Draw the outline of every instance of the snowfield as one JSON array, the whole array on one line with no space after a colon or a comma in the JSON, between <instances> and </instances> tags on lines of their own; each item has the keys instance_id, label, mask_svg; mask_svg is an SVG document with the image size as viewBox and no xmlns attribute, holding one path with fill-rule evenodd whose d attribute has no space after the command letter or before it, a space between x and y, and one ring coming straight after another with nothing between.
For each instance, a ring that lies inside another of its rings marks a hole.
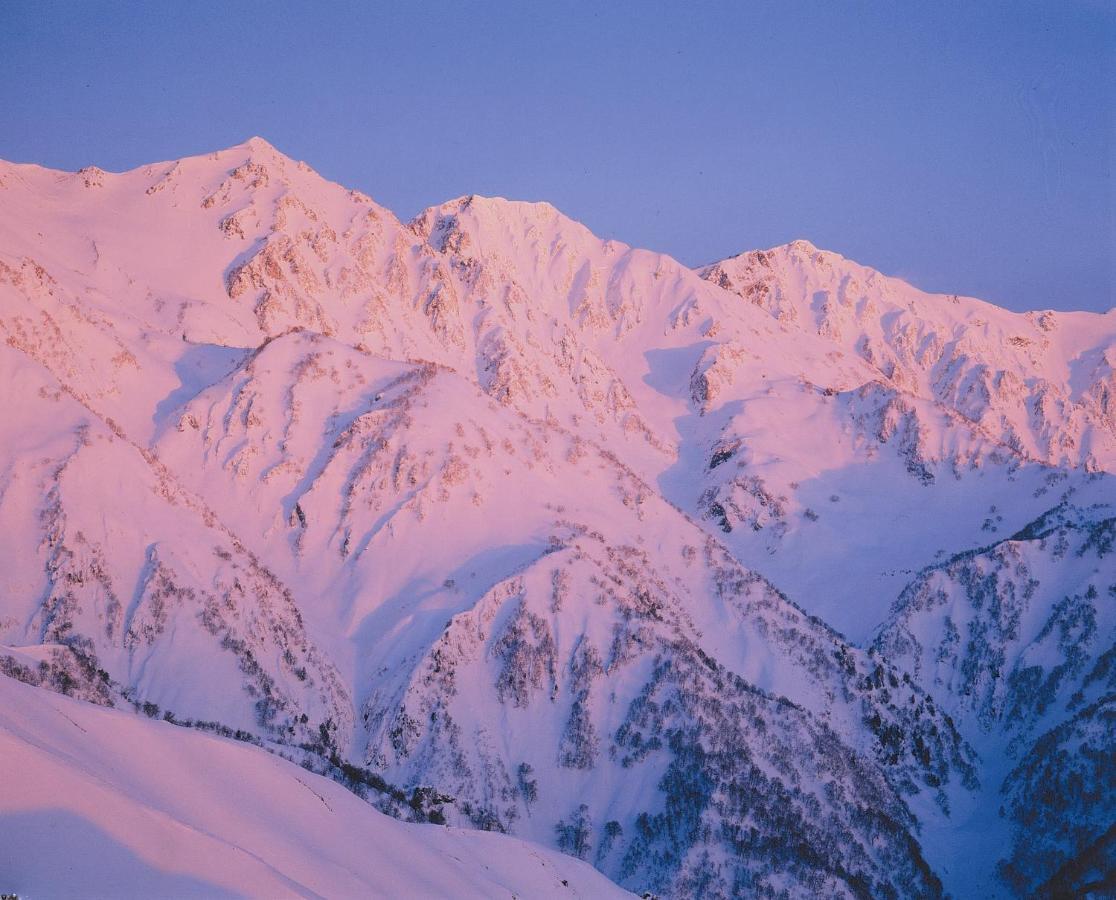
<instances>
[{"instance_id":1,"label":"snowfield","mask_svg":"<svg viewBox=\"0 0 1116 900\"><path fill-rule=\"evenodd\" d=\"M31 899L57 897L495 897L600 898L629 896L583 862L506 837L431 825L409 825L385 816L337 784L257 748L54 695L0 677L0 750L7 774L0 802L0 875L4 890Z\"/></svg>"},{"instance_id":2,"label":"snowfield","mask_svg":"<svg viewBox=\"0 0 1116 900\"><path fill-rule=\"evenodd\" d=\"M1106 889L1116 815L1116 313L1010 312L972 298L928 294L802 240L690 270L669 257L601 239L548 204L468 196L428 209L409 223L255 138L225 151L113 173L0 163L0 671L31 687L4 682L5 772L27 773L0 801L16 823L4 848L29 898L125 878L112 893L520 894L601 896L608 887L573 856L628 890L666 896L1004 897ZM56 866L58 842L104 851L72 855L73 870Z\"/></svg>"}]
</instances>

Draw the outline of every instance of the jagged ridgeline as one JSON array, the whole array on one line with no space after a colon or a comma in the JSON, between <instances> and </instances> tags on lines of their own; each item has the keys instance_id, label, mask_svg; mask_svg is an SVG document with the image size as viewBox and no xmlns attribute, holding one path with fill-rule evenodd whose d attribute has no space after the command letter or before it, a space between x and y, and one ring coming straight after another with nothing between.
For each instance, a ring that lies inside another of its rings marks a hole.
<instances>
[{"instance_id":1,"label":"jagged ridgeline","mask_svg":"<svg viewBox=\"0 0 1116 900\"><path fill-rule=\"evenodd\" d=\"M801 241L691 271L668 257L600 239L550 206L468 196L424 212L409 224L256 139L222 152L115 174L0 164L0 371L5 388L0 429L0 668L28 683L258 743L335 778L396 816L510 832L584 859L626 888L669 896L1012 896L1084 890L1110 876L1115 792L1116 567L1112 551L1116 454L1116 313L1012 313L973 299L930 295Z\"/></svg>"}]
</instances>

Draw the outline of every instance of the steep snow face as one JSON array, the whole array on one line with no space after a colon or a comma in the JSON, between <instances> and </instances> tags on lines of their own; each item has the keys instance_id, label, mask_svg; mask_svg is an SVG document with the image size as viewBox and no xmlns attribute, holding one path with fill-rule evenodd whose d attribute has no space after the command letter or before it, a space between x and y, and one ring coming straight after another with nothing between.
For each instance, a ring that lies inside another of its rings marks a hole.
<instances>
[{"instance_id":1,"label":"steep snow face","mask_svg":"<svg viewBox=\"0 0 1116 900\"><path fill-rule=\"evenodd\" d=\"M1116 310L1104 315L1050 312L1015 314L976 300L928 294L799 240L783 247L743 254L700 270L701 276L802 335L822 337L834 362L867 366L853 380L803 376L781 383L766 372L748 373L748 356L727 343L710 347L696 375L694 398L703 420L691 431L697 439L671 486L679 496L688 493L682 479L704 464L710 472L696 489L700 513L733 535L727 539L742 559L757 566L839 628L862 640L887 611L879 604L865 617L865 597L892 598L929 559L986 544L990 534L1016 531L1058 499L1070 499L1087 480L1083 473L1110 473L1116 463L1116 377ZM826 574L840 564L850 576L835 586Z\"/></svg>"},{"instance_id":2,"label":"steep snow face","mask_svg":"<svg viewBox=\"0 0 1116 900\"><path fill-rule=\"evenodd\" d=\"M737 568L712 542L679 554L696 572L671 563L671 547L657 542L655 554L580 528L545 557L498 583L473 608L454 616L412 675L402 697L373 694L365 708L370 730L370 762L407 781L420 771L470 803L475 822L516 829L593 862L624 885L649 887L672 896L813 888L829 896L868 894L937 895L942 887L923 859L904 797L924 793L948 807L944 785L959 793L974 786L968 752L925 696L797 611L760 579ZM895 684L893 702L872 694L872 677Z\"/></svg>"},{"instance_id":3,"label":"steep snow face","mask_svg":"<svg viewBox=\"0 0 1116 900\"><path fill-rule=\"evenodd\" d=\"M0 227L0 325L10 343L40 360L140 444L159 439L179 405L230 370L244 351L297 327L390 359L431 361L454 369L499 402L609 447L674 503L721 532L743 562L763 568L804 604L856 639L864 639L909 576L932 556L982 544L981 526L993 505L1008 531L1023 526L1046 504L1014 502L1044 488L1041 464L1062 463L1107 470L1112 459L1113 315L1044 314L1020 317L978 302L933 297L805 244L735 258L696 274L668 257L601 240L548 205L468 196L428 210L406 226L365 196L329 183L257 139L226 151L123 173L62 173L5 164L4 215ZM839 561L852 575L835 584L824 574ZM933 514L910 516L911 506L928 507ZM1011 478L1019 467L1028 469L1021 486Z\"/></svg>"},{"instance_id":4,"label":"steep snow face","mask_svg":"<svg viewBox=\"0 0 1116 900\"><path fill-rule=\"evenodd\" d=\"M0 853L5 890L24 896L85 897L91 892L116 896L230 897L407 896L594 898L630 896L582 862L508 837L401 823L377 812L340 786L254 747L95 707L27 687L0 675L0 748L8 773L0 800L0 820L5 836Z\"/></svg>"},{"instance_id":5,"label":"steep snow face","mask_svg":"<svg viewBox=\"0 0 1116 900\"><path fill-rule=\"evenodd\" d=\"M159 443L159 457L180 471L186 459L204 463L187 477L194 489L220 500L217 513L243 533L269 541L277 570L321 598L307 614L319 632L335 634L334 657L346 660L359 702L356 733L340 727L330 737L337 747L400 783L430 783L456 797L461 814L477 825L511 830L559 845L599 865L626 885L685 893L699 882L724 891L742 879L760 886L816 881L832 893L855 892L861 882L921 892L939 889L912 841L903 796L925 792L948 808L947 793L972 780L971 756L922 695L905 685L903 702L881 703L866 683L883 671L748 571L609 453L566 430L507 409L447 368L380 361L321 336L300 333L278 338L184 408L178 426ZM784 825L755 810L755 833L708 844L697 835L735 829L740 816L723 808L741 778L784 797L780 815L813 841L849 848L800 861L788 849ZM862 807L887 809L886 820L859 820L819 787L831 780ZM697 761L675 733L720 749ZM670 718L646 713L648 697L680 707ZM664 825L664 806L690 817L691 826ZM715 724L699 711L714 702L728 710ZM941 731L933 735L910 714L916 707ZM904 737L886 748L876 738L887 731ZM691 791L674 783L697 778Z\"/></svg>"},{"instance_id":6,"label":"steep snow face","mask_svg":"<svg viewBox=\"0 0 1116 900\"><path fill-rule=\"evenodd\" d=\"M968 815L997 836L1001 876L1021 895L1071 881L1075 869L1111 842L1110 827L1116 811L1116 665L1116 567L1113 563L1116 534L1116 508L1110 504L1081 507L1058 505L1010 538L927 569L902 593L891 619L874 642L877 653L893 661L933 695L988 762L984 804ZM970 850L946 839L941 851L950 864L978 882L990 874Z\"/></svg>"},{"instance_id":7,"label":"steep snow face","mask_svg":"<svg viewBox=\"0 0 1116 900\"><path fill-rule=\"evenodd\" d=\"M671 258L596 237L549 206L469 196L423 213L410 226L428 246L445 255L464 285L466 298L483 311L483 323L499 322L501 335L515 335L531 350L527 354L511 352L508 358L527 368L557 364L558 370L544 384L551 399L545 407L557 415L571 389L599 423L613 417L635 441L631 449L642 475L658 475L686 435L678 419L690 412L693 371L707 349L729 339L747 347L746 355L772 377L808 375L841 378L855 384L867 377L867 367L831 365L824 342L809 336L797 336L795 360L786 359L785 341L792 339L789 330L706 283ZM643 461L639 441L641 437L667 454ZM497 394L515 402L515 392ZM649 435L643 423L654 426ZM602 437L618 437L604 430Z\"/></svg>"},{"instance_id":8,"label":"steep snow face","mask_svg":"<svg viewBox=\"0 0 1116 900\"><path fill-rule=\"evenodd\" d=\"M902 392L934 400L980 428L982 432L1020 454L1048 463L1111 471L1116 463L1116 309L1104 315L1047 311L1018 314L969 298L929 294L800 240L771 250L746 253L701 269L701 275L786 323L829 339L841 352L859 357L875 369L880 380Z\"/></svg>"},{"instance_id":9,"label":"steep snow face","mask_svg":"<svg viewBox=\"0 0 1116 900\"><path fill-rule=\"evenodd\" d=\"M1104 779L1068 763L1070 749L1103 747L1108 714L1093 691L1071 710L1063 691L1107 664L1108 614L1084 582L1111 561L1085 550L1080 566L1015 558L1002 542L1049 509L1113 504L1113 314L1011 314L974 301L932 297L804 244L740 257L696 273L667 257L600 239L550 206L467 196L428 210L408 224L256 139L222 152L116 174L0 164L0 374L6 388L0 432L0 639L4 672L102 704L127 704L266 741L361 789L382 775L439 803L452 822L513 831L585 859L631 888L672 894L911 895L1028 890L1050 878L1077 878L1105 848L1086 851L1033 824L1059 817L1035 779ZM975 577L950 567L971 556L1014 580L1024 562L1043 585L1026 621L1052 622L1063 589L1082 596L1098 624L1076 663L1055 622L1044 638L986 621L978 603L965 624L988 637L986 655L951 650L941 609L910 598L968 590ZM1057 694L1022 737L997 725L1028 691L1035 657L1061 653ZM973 856L959 859L949 843L990 797L1020 823L964 842ZM1109 811L1092 792L1081 801L1081 821L1102 822ZM999 683L1009 661L1028 654L1014 695ZM1012 858L1003 882L987 861Z\"/></svg>"},{"instance_id":10,"label":"steep snow face","mask_svg":"<svg viewBox=\"0 0 1116 900\"><path fill-rule=\"evenodd\" d=\"M866 640L910 578L930 561L944 559L961 550L985 546L993 537L1016 531L1052 504L1094 491L1115 497L1112 475L1058 468L1020 458L932 402L873 382L848 391L835 391L792 380L757 389L747 382L726 388L720 402L695 418L678 462L659 479L670 497L683 499L706 526L717 531L741 561L764 572L792 596L854 640Z\"/></svg>"},{"instance_id":11,"label":"steep snow face","mask_svg":"<svg viewBox=\"0 0 1116 900\"><path fill-rule=\"evenodd\" d=\"M131 443L118 427L99 418L47 373L6 346L0 349L0 371L14 398L34 398L36 402L13 402L0 424L0 437L6 452L0 523L11 537L0 550L5 605L0 620L0 642L11 645L58 645L70 654L97 686L113 681L122 693L239 728L265 722L294 738L308 733L302 713L348 720L351 700L333 665L310 640L292 592L222 524L203 501L186 490L154 456Z\"/></svg>"}]
</instances>

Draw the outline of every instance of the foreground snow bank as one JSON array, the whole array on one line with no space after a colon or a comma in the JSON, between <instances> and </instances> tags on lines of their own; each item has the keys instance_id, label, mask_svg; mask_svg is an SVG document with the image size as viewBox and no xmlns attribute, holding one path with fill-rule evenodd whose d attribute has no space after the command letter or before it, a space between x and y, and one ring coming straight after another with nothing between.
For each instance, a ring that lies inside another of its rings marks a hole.
<instances>
[{"instance_id":1,"label":"foreground snow bank","mask_svg":"<svg viewBox=\"0 0 1116 900\"><path fill-rule=\"evenodd\" d=\"M256 748L73 700L0 676L0 756L4 771L0 802L0 890L34 900L51 897L325 896L582 897L600 898L629 896L583 862L501 835L403 823L384 816L336 784Z\"/></svg>"}]
</instances>

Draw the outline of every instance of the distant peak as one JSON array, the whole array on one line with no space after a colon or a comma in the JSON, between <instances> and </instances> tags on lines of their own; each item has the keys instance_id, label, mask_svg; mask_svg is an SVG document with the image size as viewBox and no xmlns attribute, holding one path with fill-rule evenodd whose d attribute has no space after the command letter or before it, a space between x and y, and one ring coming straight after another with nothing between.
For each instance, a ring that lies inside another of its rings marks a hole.
<instances>
[{"instance_id":1,"label":"distant peak","mask_svg":"<svg viewBox=\"0 0 1116 900\"><path fill-rule=\"evenodd\" d=\"M507 215L511 214L521 217L540 218L538 217L553 218L559 216L566 218L558 209L548 202L515 200L497 196L485 196L478 194L469 194L447 202L438 208L445 211L470 209L479 212L487 212L497 215Z\"/></svg>"},{"instance_id":2,"label":"distant peak","mask_svg":"<svg viewBox=\"0 0 1116 900\"><path fill-rule=\"evenodd\" d=\"M246 154L249 159L258 162L269 162L297 164L303 166L307 165L304 163L298 164L295 160L285 154L265 139L259 136L252 136L246 140L230 147L223 151L218 151L218 155L230 154L241 155Z\"/></svg>"},{"instance_id":3,"label":"distant peak","mask_svg":"<svg viewBox=\"0 0 1116 900\"><path fill-rule=\"evenodd\" d=\"M510 228L514 230L556 226L565 233L591 235L587 228L564 214L550 203L512 200L501 197L488 197L471 193L429 208L418 214L410 224L411 229L441 249L452 236L467 231L477 234L494 234ZM465 245L460 238L455 238L458 247Z\"/></svg>"},{"instance_id":4,"label":"distant peak","mask_svg":"<svg viewBox=\"0 0 1116 900\"><path fill-rule=\"evenodd\" d=\"M764 250L750 251L750 253L763 253L771 255L800 255L813 256L820 253L830 257L839 257L837 253L820 248L807 239L800 238Z\"/></svg>"},{"instance_id":5,"label":"distant peak","mask_svg":"<svg viewBox=\"0 0 1116 900\"><path fill-rule=\"evenodd\" d=\"M799 257L814 258L820 254L831 261L844 259L840 254L819 248L810 241L802 238L764 249L747 250L698 268L698 272L707 272L735 261L744 264L758 263L765 266L774 258Z\"/></svg>"},{"instance_id":6,"label":"distant peak","mask_svg":"<svg viewBox=\"0 0 1116 900\"><path fill-rule=\"evenodd\" d=\"M279 152L272 144L263 138L257 135L250 138L239 145L255 152L269 152L278 154Z\"/></svg>"},{"instance_id":7,"label":"distant peak","mask_svg":"<svg viewBox=\"0 0 1116 900\"><path fill-rule=\"evenodd\" d=\"M305 162L292 157L277 148L264 138L256 135L223 151L218 151L217 156L223 156L229 154L235 156L246 156L248 162L260 165L274 167L288 174L292 173L296 170L321 178L318 172Z\"/></svg>"}]
</instances>

